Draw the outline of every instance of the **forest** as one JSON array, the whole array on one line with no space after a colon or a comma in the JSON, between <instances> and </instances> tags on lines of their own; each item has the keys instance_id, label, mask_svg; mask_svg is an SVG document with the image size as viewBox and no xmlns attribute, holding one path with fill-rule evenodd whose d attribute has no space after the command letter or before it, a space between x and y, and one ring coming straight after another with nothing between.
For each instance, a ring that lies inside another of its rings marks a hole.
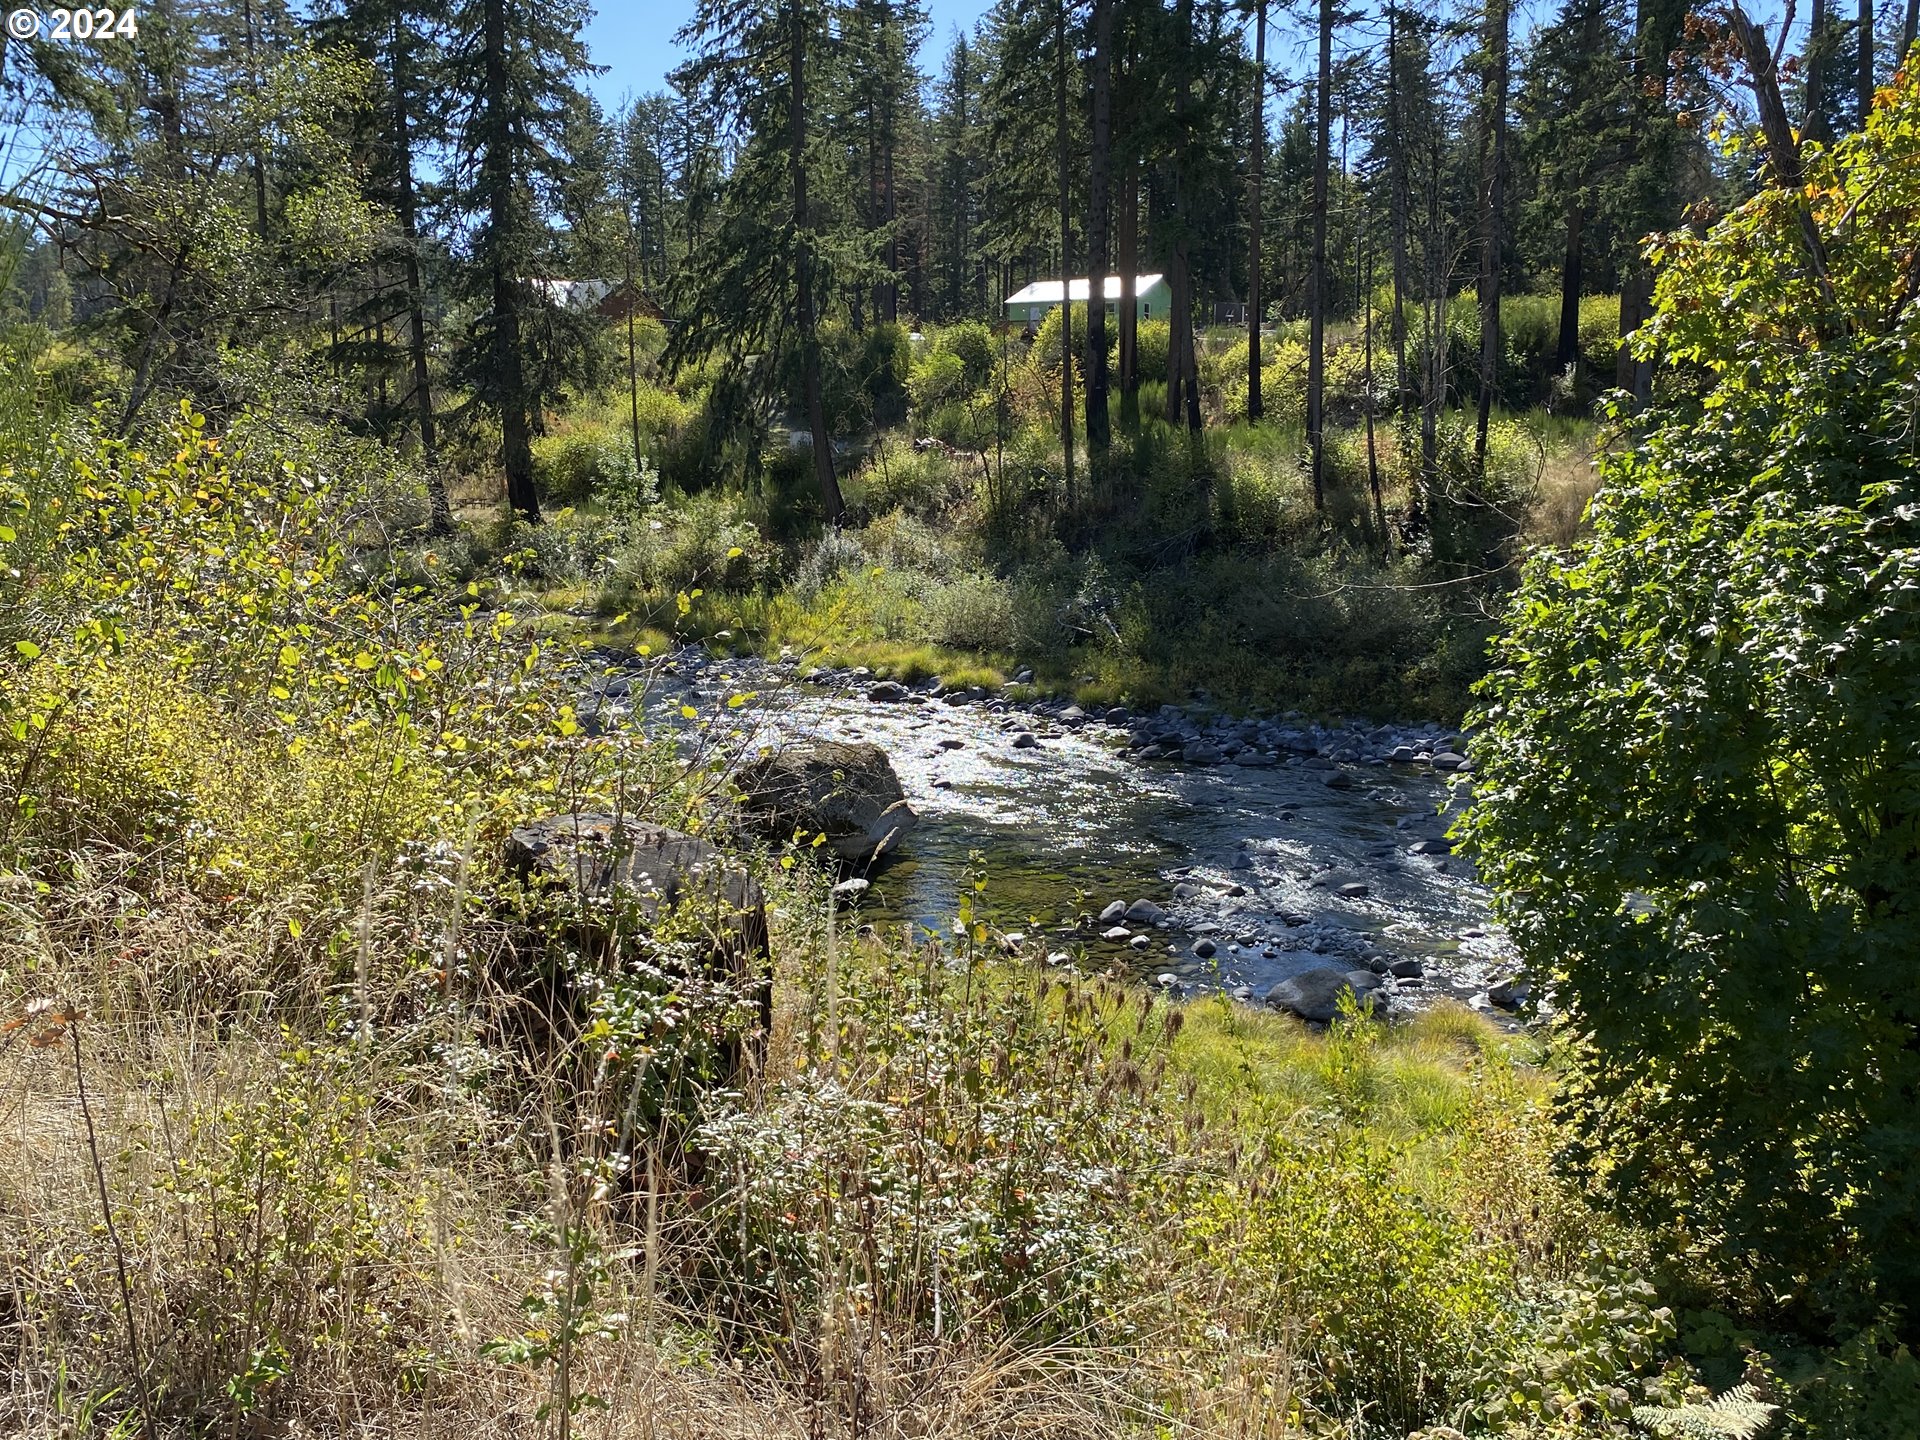
<instances>
[{"instance_id":1,"label":"forest","mask_svg":"<svg viewBox=\"0 0 1920 1440\"><path fill-rule=\"evenodd\" d=\"M1920 1426L1920 384L1920 0L1747 10L1742 0L999 0L942 35L920 0L692 0L683 24L572 0L149 0L131 11L12 10L0 46L0 1429L24 1437L1004 1437L1008 1440L1908 1440ZM617 18L671 57L662 86L631 85L588 44Z\"/></svg>"}]
</instances>

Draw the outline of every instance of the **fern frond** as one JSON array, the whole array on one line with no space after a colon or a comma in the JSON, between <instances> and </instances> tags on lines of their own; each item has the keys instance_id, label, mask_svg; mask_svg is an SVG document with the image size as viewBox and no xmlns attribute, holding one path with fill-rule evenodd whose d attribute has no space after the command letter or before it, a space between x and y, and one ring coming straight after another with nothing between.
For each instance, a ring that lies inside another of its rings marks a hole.
<instances>
[{"instance_id":1,"label":"fern frond","mask_svg":"<svg viewBox=\"0 0 1920 1440\"><path fill-rule=\"evenodd\" d=\"M1637 1428L1661 1440L1758 1440L1770 1430L1780 1410L1775 1405L1762 1401L1751 1385L1741 1384L1709 1402L1672 1408L1636 1406L1631 1415Z\"/></svg>"}]
</instances>

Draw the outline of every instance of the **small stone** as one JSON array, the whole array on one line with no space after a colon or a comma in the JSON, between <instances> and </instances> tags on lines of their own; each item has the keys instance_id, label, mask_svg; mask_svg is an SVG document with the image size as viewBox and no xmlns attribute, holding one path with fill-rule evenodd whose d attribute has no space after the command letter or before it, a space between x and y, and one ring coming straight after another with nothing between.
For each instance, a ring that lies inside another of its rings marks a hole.
<instances>
[{"instance_id":1,"label":"small stone","mask_svg":"<svg viewBox=\"0 0 1920 1440\"><path fill-rule=\"evenodd\" d=\"M1231 898L1239 898L1244 896L1248 893L1247 887L1239 883L1235 883L1227 888L1225 893Z\"/></svg>"},{"instance_id":2,"label":"small stone","mask_svg":"<svg viewBox=\"0 0 1920 1440\"><path fill-rule=\"evenodd\" d=\"M1116 706L1108 710L1103 717L1108 724L1119 726L1126 725L1131 718L1127 708Z\"/></svg>"},{"instance_id":3,"label":"small stone","mask_svg":"<svg viewBox=\"0 0 1920 1440\"><path fill-rule=\"evenodd\" d=\"M1027 749L1036 748L1038 744L1038 739L1032 731L1021 731L1013 737L1012 748L1017 749Z\"/></svg>"},{"instance_id":4,"label":"small stone","mask_svg":"<svg viewBox=\"0 0 1920 1440\"><path fill-rule=\"evenodd\" d=\"M1212 958L1216 952L1216 946L1212 940L1202 937L1194 942L1191 948L1194 955L1202 959Z\"/></svg>"},{"instance_id":5,"label":"small stone","mask_svg":"<svg viewBox=\"0 0 1920 1440\"><path fill-rule=\"evenodd\" d=\"M1053 951L1046 956L1046 963L1050 966L1057 967L1070 963L1071 957L1069 953L1062 951Z\"/></svg>"},{"instance_id":6,"label":"small stone","mask_svg":"<svg viewBox=\"0 0 1920 1440\"><path fill-rule=\"evenodd\" d=\"M847 899L856 898L870 888L870 881L863 878L853 878L836 883L832 888L832 894L840 898Z\"/></svg>"},{"instance_id":7,"label":"small stone","mask_svg":"<svg viewBox=\"0 0 1920 1440\"><path fill-rule=\"evenodd\" d=\"M1451 750L1445 750L1433 755L1431 763L1435 769L1446 771L1456 770L1467 763L1465 757Z\"/></svg>"},{"instance_id":8,"label":"small stone","mask_svg":"<svg viewBox=\"0 0 1920 1440\"><path fill-rule=\"evenodd\" d=\"M1409 848L1409 853L1417 855L1446 855L1452 853L1453 848L1450 842L1444 839L1424 839L1417 842Z\"/></svg>"},{"instance_id":9,"label":"small stone","mask_svg":"<svg viewBox=\"0 0 1920 1440\"><path fill-rule=\"evenodd\" d=\"M1236 854L1232 863L1232 868L1236 870L1253 868L1254 863L1250 855L1243 851Z\"/></svg>"},{"instance_id":10,"label":"small stone","mask_svg":"<svg viewBox=\"0 0 1920 1440\"><path fill-rule=\"evenodd\" d=\"M894 681L882 681L869 689L866 696L870 702L900 702L906 700L911 692L901 683Z\"/></svg>"},{"instance_id":11,"label":"small stone","mask_svg":"<svg viewBox=\"0 0 1920 1440\"><path fill-rule=\"evenodd\" d=\"M1112 942L1123 942L1129 940L1132 936L1132 932L1124 926L1116 925L1102 932L1102 938Z\"/></svg>"},{"instance_id":12,"label":"small stone","mask_svg":"<svg viewBox=\"0 0 1920 1440\"><path fill-rule=\"evenodd\" d=\"M1417 979L1424 976L1424 963L1416 958L1403 958L1392 961L1388 968L1388 973L1397 979Z\"/></svg>"},{"instance_id":13,"label":"small stone","mask_svg":"<svg viewBox=\"0 0 1920 1440\"><path fill-rule=\"evenodd\" d=\"M1351 899L1363 899L1369 897L1370 891L1368 884L1357 882L1349 882L1338 887L1336 894L1342 898Z\"/></svg>"},{"instance_id":14,"label":"small stone","mask_svg":"<svg viewBox=\"0 0 1920 1440\"><path fill-rule=\"evenodd\" d=\"M1149 937L1144 935L1135 935L1130 942L1131 947L1137 950L1144 950L1150 947L1151 941Z\"/></svg>"},{"instance_id":15,"label":"small stone","mask_svg":"<svg viewBox=\"0 0 1920 1440\"><path fill-rule=\"evenodd\" d=\"M1166 913L1163 908L1148 900L1138 899L1125 907L1124 916L1127 921L1144 924L1154 924L1165 918Z\"/></svg>"},{"instance_id":16,"label":"small stone","mask_svg":"<svg viewBox=\"0 0 1920 1440\"><path fill-rule=\"evenodd\" d=\"M1162 972L1156 976L1156 983L1163 988L1175 988L1179 983L1179 977L1171 972Z\"/></svg>"},{"instance_id":17,"label":"small stone","mask_svg":"<svg viewBox=\"0 0 1920 1440\"><path fill-rule=\"evenodd\" d=\"M938 778L931 782L932 788L944 790L953 788L953 781L943 778Z\"/></svg>"},{"instance_id":18,"label":"small stone","mask_svg":"<svg viewBox=\"0 0 1920 1440\"><path fill-rule=\"evenodd\" d=\"M1323 781L1326 788L1340 790L1352 789L1355 784L1353 777L1345 771L1335 769L1327 773Z\"/></svg>"},{"instance_id":19,"label":"small stone","mask_svg":"<svg viewBox=\"0 0 1920 1440\"><path fill-rule=\"evenodd\" d=\"M1224 756L1220 748L1204 740L1196 739L1186 743L1182 751L1182 758L1185 763L1198 766L1209 766L1219 763Z\"/></svg>"},{"instance_id":20,"label":"small stone","mask_svg":"<svg viewBox=\"0 0 1920 1440\"><path fill-rule=\"evenodd\" d=\"M1074 728L1085 722L1086 714L1078 705L1070 705L1059 713L1058 717L1061 723Z\"/></svg>"},{"instance_id":21,"label":"small stone","mask_svg":"<svg viewBox=\"0 0 1920 1440\"><path fill-rule=\"evenodd\" d=\"M938 743L938 748L945 751L956 750L964 747L965 742L957 738L949 737L941 739Z\"/></svg>"},{"instance_id":22,"label":"small stone","mask_svg":"<svg viewBox=\"0 0 1920 1440\"><path fill-rule=\"evenodd\" d=\"M1100 923L1109 925L1117 923L1126 916L1127 906L1123 901L1116 900L1109 903L1100 913L1098 918Z\"/></svg>"},{"instance_id":23,"label":"small stone","mask_svg":"<svg viewBox=\"0 0 1920 1440\"><path fill-rule=\"evenodd\" d=\"M1176 900L1184 900L1193 898L1201 893L1201 887L1189 882L1182 882L1174 886L1173 895Z\"/></svg>"},{"instance_id":24,"label":"small stone","mask_svg":"<svg viewBox=\"0 0 1920 1440\"><path fill-rule=\"evenodd\" d=\"M1524 977L1517 976L1504 979L1489 986L1487 997L1493 1004L1505 1009L1517 1009L1526 1003L1532 993L1529 980Z\"/></svg>"}]
</instances>

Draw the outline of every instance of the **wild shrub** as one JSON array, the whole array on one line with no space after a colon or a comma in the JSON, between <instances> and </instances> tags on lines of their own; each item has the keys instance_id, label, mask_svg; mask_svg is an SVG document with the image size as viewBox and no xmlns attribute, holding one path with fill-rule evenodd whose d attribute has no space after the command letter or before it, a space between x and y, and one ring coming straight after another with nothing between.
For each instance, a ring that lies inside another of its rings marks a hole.
<instances>
[{"instance_id":1,"label":"wild shrub","mask_svg":"<svg viewBox=\"0 0 1920 1440\"><path fill-rule=\"evenodd\" d=\"M1806 190L1765 189L1706 235L1666 241L1650 338L1693 372L1652 417L1641 444L1603 457L1590 541L1530 563L1480 695L1486 761L1468 832L1516 943L1565 1013L1571 1101L1596 1172L1626 1211L1697 1237L1727 1269L1810 1323L1859 1325L1920 1292L1920 1158L1911 1123L1920 1088L1920 974L1911 963L1920 787L1920 646L1914 633L1920 530L1911 423L1917 312L1884 303L1920 235L1920 77L1906 76L1875 112L1865 133L1812 154ZM1824 282L1808 259L1808 232L1822 237Z\"/></svg>"}]
</instances>

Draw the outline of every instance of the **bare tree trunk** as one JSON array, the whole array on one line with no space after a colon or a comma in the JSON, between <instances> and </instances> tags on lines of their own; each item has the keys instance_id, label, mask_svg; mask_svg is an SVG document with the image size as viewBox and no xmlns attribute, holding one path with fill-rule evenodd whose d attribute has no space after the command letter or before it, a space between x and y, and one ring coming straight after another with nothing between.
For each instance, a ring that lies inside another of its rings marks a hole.
<instances>
[{"instance_id":1,"label":"bare tree trunk","mask_svg":"<svg viewBox=\"0 0 1920 1440\"><path fill-rule=\"evenodd\" d=\"M1413 387L1408 363L1405 306L1408 290L1408 237L1411 189L1404 115L1401 106L1398 48L1399 16L1398 5L1388 5L1388 37L1387 112L1393 314L1390 320L1390 336L1396 363L1396 408L1403 411Z\"/></svg>"},{"instance_id":2,"label":"bare tree trunk","mask_svg":"<svg viewBox=\"0 0 1920 1440\"><path fill-rule=\"evenodd\" d=\"M484 11L486 147L482 165L488 198L491 260L493 377L502 429L502 452L508 506L532 524L542 517L533 472L528 394L521 340L520 277L512 273L513 239L522 228L515 193L505 12L506 0L487 0Z\"/></svg>"},{"instance_id":3,"label":"bare tree trunk","mask_svg":"<svg viewBox=\"0 0 1920 1440\"><path fill-rule=\"evenodd\" d=\"M1902 50L1897 62L1903 66L1916 40L1920 35L1920 0L1907 0L1902 27Z\"/></svg>"},{"instance_id":4,"label":"bare tree trunk","mask_svg":"<svg viewBox=\"0 0 1920 1440\"><path fill-rule=\"evenodd\" d=\"M1176 8L1174 82L1175 151L1166 170L1172 201L1170 260L1168 277L1170 310L1169 370L1165 414L1169 424L1180 424L1184 412L1190 430L1197 432L1200 428L1193 331L1187 199L1182 175L1191 138L1188 132L1188 88L1191 82L1192 0L1181 0Z\"/></svg>"},{"instance_id":5,"label":"bare tree trunk","mask_svg":"<svg viewBox=\"0 0 1920 1440\"><path fill-rule=\"evenodd\" d=\"M1866 129L1872 109L1875 86L1875 44L1874 29L1875 17L1873 0L1859 0L1857 15L1857 128L1862 131Z\"/></svg>"},{"instance_id":6,"label":"bare tree trunk","mask_svg":"<svg viewBox=\"0 0 1920 1440\"><path fill-rule=\"evenodd\" d=\"M1825 91L1825 73L1830 26L1827 0L1812 0L1812 10L1804 61L1804 88L1805 110L1801 132L1809 138L1824 141L1829 139L1824 113Z\"/></svg>"},{"instance_id":7,"label":"bare tree trunk","mask_svg":"<svg viewBox=\"0 0 1920 1440\"><path fill-rule=\"evenodd\" d=\"M1481 335L1480 371L1473 468L1476 481L1484 480L1490 414L1498 382L1502 343L1500 306L1503 270L1504 217L1509 43L1509 15L1506 0L1488 0L1487 20L1491 70L1487 83L1482 152L1486 155L1490 147L1490 163L1483 176L1484 191L1479 296Z\"/></svg>"},{"instance_id":8,"label":"bare tree trunk","mask_svg":"<svg viewBox=\"0 0 1920 1440\"><path fill-rule=\"evenodd\" d=\"M1085 369L1086 434L1094 465L1103 471L1102 461L1110 443L1105 289L1110 266L1109 233L1111 146L1111 90L1113 27L1113 0L1093 0L1092 104L1087 237L1089 246L1089 291Z\"/></svg>"},{"instance_id":9,"label":"bare tree trunk","mask_svg":"<svg viewBox=\"0 0 1920 1440\"><path fill-rule=\"evenodd\" d=\"M1425 277L1423 305L1426 346L1422 375L1421 472L1427 515L1436 521L1441 498L1437 430L1447 386L1448 340L1446 330L1448 301L1443 253L1446 240L1442 232L1443 158L1437 133L1432 140L1427 181L1427 234L1425 238ZM1418 518L1420 502L1416 496L1414 519Z\"/></svg>"},{"instance_id":10,"label":"bare tree trunk","mask_svg":"<svg viewBox=\"0 0 1920 1440\"><path fill-rule=\"evenodd\" d=\"M1795 195L1799 226L1810 272L1830 296L1831 292L1827 259L1823 242L1804 200L1796 196L1804 181L1799 141L1793 132L1779 87L1777 71L1763 30L1747 16L1738 0L1732 0L1728 7L1730 27L1747 63L1749 82L1754 93L1771 176L1775 185Z\"/></svg>"},{"instance_id":11,"label":"bare tree trunk","mask_svg":"<svg viewBox=\"0 0 1920 1440\"><path fill-rule=\"evenodd\" d=\"M1583 279L1583 246L1584 210L1579 198L1569 198L1566 214L1566 230L1561 279L1561 303L1555 360L1556 370L1563 373L1578 361L1578 335L1580 304Z\"/></svg>"},{"instance_id":12,"label":"bare tree trunk","mask_svg":"<svg viewBox=\"0 0 1920 1440\"><path fill-rule=\"evenodd\" d=\"M1070 188L1070 150L1067 117L1067 0L1055 0L1056 131L1060 222L1060 266L1063 289L1061 308L1061 357L1060 426L1067 501L1072 502L1074 482L1073 364L1071 313L1071 289L1072 267Z\"/></svg>"},{"instance_id":13,"label":"bare tree trunk","mask_svg":"<svg viewBox=\"0 0 1920 1440\"><path fill-rule=\"evenodd\" d=\"M1313 251L1309 276L1310 336L1306 404L1306 421L1310 451L1312 485L1316 510L1324 509L1324 438L1325 332L1329 285L1327 246L1327 222L1331 127L1331 56L1334 15L1333 0L1319 0L1315 152L1312 194Z\"/></svg>"},{"instance_id":14,"label":"bare tree trunk","mask_svg":"<svg viewBox=\"0 0 1920 1440\"><path fill-rule=\"evenodd\" d=\"M1138 297L1137 293L1139 186L1138 161L1130 145L1123 165L1118 224L1118 262L1120 269L1120 292L1117 319L1119 337L1118 356L1121 425L1130 433L1137 432L1139 424L1138 371Z\"/></svg>"},{"instance_id":15,"label":"bare tree trunk","mask_svg":"<svg viewBox=\"0 0 1920 1440\"><path fill-rule=\"evenodd\" d=\"M1373 324L1374 258L1372 245L1367 243L1365 253L1363 340L1364 388L1364 421L1369 482L1383 559L1391 555L1391 538L1385 515L1383 491L1378 462L1375 432L1375 387L1373 357ZM1361 229L1363 237L1368 233L1363 215Z\"/></svg>"},{"instance_id":16,"label":"bare tree trunk","mask_svg":"<svg viewBox=\"0 0 1920 1440\"><path fill-rule=\"evenodd\" d=\"M1266 132L1265 121L1265 40L1267 0L1258 0L1255 15L1254 102L1253 106L1250 165L1249 331L1248 422L1257 425L1263 417L1261 341L1262 294L1261 289L1263 222L1263 175Z\"/></svg>"},{"instance_id":17,"label":"bare tree trunk","mask_svg":"<svg viewBox=\"0 0 1920 1440\"><path fill-rule=\"evenodd\" d=\"M424 293L419 262L419 235L413 174L408 104L411 77L407 46L408 30L404 15L396 10L392 31L391 49L397 213L404 245L403 270L408 312L408 350L413 383L412 397L418 423L430 510L430 528L434 534L450 533L453 521L444 479L440 470L424 308Z\"/></svg>"},{"instance_id":18,"label":"bare tree trunk","mask_svg":"<svg viewBox=\"0 0 1920 1440\"><path fill-rule=\"evenodd\" d=\"M813 299L813 238L810 230L804 153L806 141L806 98L805 85L806 29L799 5L789 11L790 68L788 157L792 223L795 237L796 315L802 358L804 401L806 405L815 475L828 524L838 524L844 512L844 503L834 470L831 438L826 419L821 377L821 361Z\"/></svg>"}]
</instances>

